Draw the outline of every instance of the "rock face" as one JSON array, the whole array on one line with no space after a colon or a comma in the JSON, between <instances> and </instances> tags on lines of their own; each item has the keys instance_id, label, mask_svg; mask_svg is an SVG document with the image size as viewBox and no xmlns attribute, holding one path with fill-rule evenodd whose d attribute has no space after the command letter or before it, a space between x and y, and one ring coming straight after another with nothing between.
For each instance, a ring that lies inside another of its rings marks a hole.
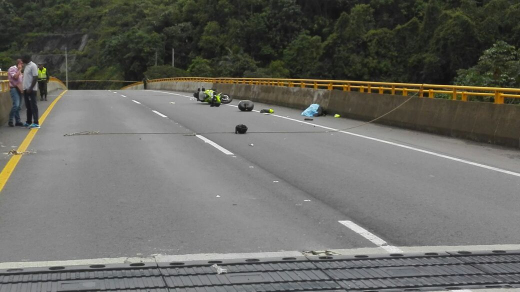
<instances>
[{"instance_id":1,"label":"rock face","mask_svg":"<svg viewBox=\"0 0 520 292\"><path fill-rule=\"evenodd\" d=\"M52 52L57 50L64 51L66 47L70 51L74 50L81 51L85 48L88 40L88 34L67 34L65 35L49 35L36 38L30 45L29 43L28 49L33 52Z\"/></svg>"},{"instance_id":2,"label":"rock face","mask_svg":"<svg viewBox=\"0 0 520 292\"><path fill-rule=\"evenodd\" d=\"M54 75L59 72L65 72L66 68L65 59L65 49L67 48L69 53L68 60L69 71L76 65L76 57L75 53L83 51L85 48L89 39L89 34L65 34L63 35L49 35L36 38L33 42L28 45L29 52L40 52L37 54L32 55L33 61L38 64L43 63L50 71L51 75Z\"/></svg>"}]
</instances>

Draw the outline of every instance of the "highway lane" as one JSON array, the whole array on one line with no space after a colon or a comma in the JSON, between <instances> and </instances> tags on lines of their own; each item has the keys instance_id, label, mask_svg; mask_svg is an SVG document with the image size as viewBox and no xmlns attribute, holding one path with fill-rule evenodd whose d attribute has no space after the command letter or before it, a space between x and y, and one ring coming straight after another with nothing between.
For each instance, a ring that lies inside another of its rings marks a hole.
<instances>
[{"instance_id":1,"label":"highway lane","mask_svg":"<svg viewBox=\"0 0 520 292\"><path fill-rule=\"evenodd\" d=\"M59 260L164 254L215 253L323 249L332 246L349 248L366 246L366 240L337 223L344 216L326 205L304 201L310 199L307 193L283 181L244 158L225 155L196 137L181 135L190 131L171 120L157 115L149 109L117 94L106 91L70 91L59 101L30 146L38 153L23 157L0 196L0 261L24 261ZM123 135L63 136L78 131L101 131L105 133L128 133ZM181 134L159 135L131 134L151 132Z\"/></svg>"},{"instance_id":2,"label":"highway lane","mask_svg":"<svg viewBox=\"0 0 520 292\"><path fill-rule=\"evenodd\" d=\"M275 116L241 112L234 106L215 108L190 100L189 94L146 91L70 91L61 99L30 146L38 154L24 156L0 197L0 261L53 260L162 254L214 253L338 249L361 247L375 247L373 243L338 222L349 219L395 245L402 246L433 245L500 244L519 243L518 206L519 177L360 137L334 132L302 123L299 111L277 107ZM373 125L354 130L358 133L520 173L518 151ZM315 123L338 129L344 129L360 123L356 121L326 117L315 119ZM197 132L234 154L229 156L190 134ZM240 123L248 125L251 133L244 135L233 135L234 126ZM80 131L100 131L109 135L62 136Z\"/></svg>"},{"instance_id":3,"label":"highway lane","mask_svg":"<svg viewBox=\"0 0 520 292\"><path fill-rule=\"evenodd\" d=\"M257 134L247 135L247 139L219 134L207 135L213 140L308 193L312 196L396 245L406 246L427 245L454 245L514 243L519 242L518 190L520 186L519 177L509 175L366 139L338 133L306 134L289 134ZM189 101L188 94L171 95L154 92L142 101L151 108L156 108L174 100L177 106L163 107L163 113L172 116L194 131L216 132L231 128L238 123L250 125L251 131L280 131L284 132L321 131L311 126L285 119L253 113L243 113L232 107L214 109ZM453 156L520 173L519 152L473 143L434 143L426 145L418 139L417 133L395 129L389 134L392 128L370 125L368 133L378 139L383 131L382 139L390 137L402 144ZM360 122L321 117L315 121L334 128L348 128ZM299 111L277 108L281 117L289 116L300 120ZM426 137L430 140L460 141L423 134L418 137ZM200 114L195 115L187 108L201 107ZM364 134L365 128L357 128L356 133Z\"/></svg>"}]
</instances>

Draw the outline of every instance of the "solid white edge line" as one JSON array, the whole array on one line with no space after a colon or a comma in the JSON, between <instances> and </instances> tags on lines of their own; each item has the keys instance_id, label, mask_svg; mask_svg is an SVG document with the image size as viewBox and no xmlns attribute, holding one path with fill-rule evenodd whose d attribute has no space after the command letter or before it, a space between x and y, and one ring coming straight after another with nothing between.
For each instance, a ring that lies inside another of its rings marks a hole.
<instances>
[{"instance_id":1,"label":"solid white edge line","mask_svg":"<svg viewBox=\"0 0 520 292\"><path fill-rule=\"evenodd\" d=\"M132 100L133 102L137 104L141 104L141 103L135 100Z\"/></svg>"},{"instance_id":2,"label":"solid white edge line","mask_svg":"<svg viewBox=\"0 0 520 292\"><path fill-rule=\"evenodd\" d=\"M155 110L152 110L153 112L162 117L167 118L167 116Z\"/></svg>"},{"instance_id":3,"label":"solid white edge line","mask_svg":"<svg viewBox=\"0 0 520 292\"><path fill-rule=\"evenodd\" d=\"M209 144L222 152L227 155L234 155L233 153L219 145L211 140L210 140L205 137L201 135L196 135L196 137L202 140L206 143Z\"/></svg>"},{"instance_id":4,"label":"solid white edge line","mask_svg":"<svg viewBox=\"0 0 520 292\"><path fill-rule=\"evenodd\" d=\"M339 133L341 133L357 137L374 141L398 147L434 156L450 160L477 167L498 172L518 177L520 177L520 173L515 172L474 162L450 156L434 152L413 147L385 140L363 135L345 131L341 131L341 130L316 124L300 121L295 119L273 114L269 114L272 116L293 121L325 129Z\"/></svg>"},{"instance_id":5,"label":"solid white edge line","mask_svg":"<svg viewBox=\"0 0 520 292\"><path fill-rule=\"evenodd\" d=\"M274 114L268 114L268 115L275 117L284 119L328 130L361 138L366 139L377 142L418 152L425 154L434 156L469 165L493 171L513 176L520 177L520 173L499 168L475 162L446 155L426 150L389 141L381 139L359 134L354 133L316 124L302 121L295 119L287 117ZM166 92L158 91L153 91L156 92L170 94L181 96L189 97L189 96ZM238 107L234 105L227 104L227 106ZM254 112L260 112L255 110L254 110Z\"/></svg>"},{"instance_id":6,"label":"solid white edge line","mask_svg":"<svg viewBox=\"0 0 520 292\"><path fill-rule=\"evenodd\" d=\"M402 253L403 251L397 247L388 245L388 243L379 237L362 227L355 223L351 221L337 221L341 224L347 227L373 243L378 246L389 252L394 253Z\"/></svg>"}]
</instances>

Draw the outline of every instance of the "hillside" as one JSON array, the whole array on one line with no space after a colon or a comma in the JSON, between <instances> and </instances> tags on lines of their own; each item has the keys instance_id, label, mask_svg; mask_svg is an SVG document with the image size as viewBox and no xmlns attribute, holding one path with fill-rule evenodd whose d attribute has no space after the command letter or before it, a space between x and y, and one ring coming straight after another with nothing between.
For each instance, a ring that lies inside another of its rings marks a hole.
<instances>
[{"instance_id":1,"label":"hillside","mask_svg":"<svg viewBox=\"0 0 520 292\"><path fill-rule=\"evenodd\" d=\"M141 80L146 71L149 78L178 75L208 76L321 78L407 82L453 83L458 70L474 67L484 52L500 40L513 47L512 61L518 61L518 48L520 44L520 3L516 0L330 0L138 0L54 0L0 0L0 67L6 68L20 52L29 52L58 68L50 68L57 76L64 77L62 62L64 47L68 47L72 58L70 79L114 79ZM172 49L175 49L175 63L177 70L171 70ZM467 82L479 83L475 78Z\"/></svg>"}]
</instances>

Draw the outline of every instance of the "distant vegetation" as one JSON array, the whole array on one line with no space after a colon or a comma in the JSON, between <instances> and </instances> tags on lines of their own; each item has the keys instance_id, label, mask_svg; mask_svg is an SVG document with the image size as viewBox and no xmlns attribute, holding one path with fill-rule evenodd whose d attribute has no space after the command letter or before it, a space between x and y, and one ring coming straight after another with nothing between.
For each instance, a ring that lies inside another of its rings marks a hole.
<instances>
[{"instance_id":1,"label":"distant vegetation","mask_svg":"<svg viewBox=\"0 0 520 292\"><path fill-rule=\"evenodd\" d=\"M520 3L516 0L215 0L0 0L0 63L3 69L10 63L13 55L28 48L31 40L47 34L88 33L91 38L84 51L78 53L76 70L70 76L80 79L110 78L140 81L145 73L151 78L189 75L194 76L321 78L405 82L449 83L519 87ZM170 69L172 48L175 48L175 70ZM154 68L156 52L159 66Z\"/></svg>"}]
</instances>

